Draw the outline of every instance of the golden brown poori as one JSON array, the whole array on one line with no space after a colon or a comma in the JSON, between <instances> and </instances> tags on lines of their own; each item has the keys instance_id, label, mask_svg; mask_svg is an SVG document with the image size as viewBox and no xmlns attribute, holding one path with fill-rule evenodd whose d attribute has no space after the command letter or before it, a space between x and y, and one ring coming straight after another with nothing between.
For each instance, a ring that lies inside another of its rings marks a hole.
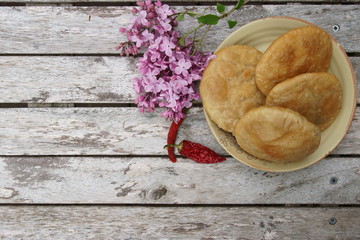
<instances>
[{"instance_id":1,"label":"golden brown poori","mask_svg":"<svg viewBox=\"0 0 360 240\"><path fill-rule=\"evenodd\" d=\"M260 106L265 104L265 97L258 89L255 82L255 68L262 54L261 52L251 46L241 45L232 45L221 49L215 53L216 58L210 61L203 74L200 86L200 93L203 101L203 105L211 120L215 122L219 127L228 132L232 132L236 123L246 112L252 108Z\"/></svg>"},{"instance_id":2,"label":"golden brown poori","mask_svg":"<svg viewBox=\"0 0 360 240\"><path fill-rule=\"evenodd\" d=\"M307 118L311 122L318 126L323 130L329 126L336 118L342 106L342 88L338 79L335 75L325 72L320 73L305 73L286 80L278 84L271 90L266 99L266 105L275 106L279 106L292 109L298 112Z\"/></svg>"},{"instance_id":3,"label":"golden brown poori","mask_svg":"<svg viewBox=\"0 0 360 240\"><path fill-rule=\"evenodd\" d=\"M300 114L290 109L280 107L268 106L264 106L252 109L245 114L238 122L233 133L240 147L257 158L275 162L295 162L303 159L316 150L320 143L321 136L319 127L313 124Z\"/></svg>"},{"instance_id":4,"label":"golden brown poori","mask_svg":"<svg viewBox=\"0 0 360 240\"><path fill-rule=\"evenodd\" d=\"M266 50L260 60L256 68L256 82L258 87L264 95L268 95L271 89L277 84L287 79L303 73L312 72L327 72L330 63L332 51L332 45L331 40L328 34L320 28L315 26L303 26L289 31L277 38Z\"/></svg>"}]
</instances>

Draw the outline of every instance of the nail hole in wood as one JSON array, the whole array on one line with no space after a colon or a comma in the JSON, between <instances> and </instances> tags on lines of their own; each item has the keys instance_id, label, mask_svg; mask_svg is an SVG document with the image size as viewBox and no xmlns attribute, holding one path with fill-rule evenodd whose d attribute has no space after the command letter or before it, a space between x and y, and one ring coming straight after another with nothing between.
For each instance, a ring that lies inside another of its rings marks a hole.
<instances>
[{"instance_id":1,"label":"nail hole in wood","mask_svg":"<svg viewBox=\"0 0 360 240\"><path fill-rule=\"evenodd\" d=\"M339 180L335 177L331 177L330 180L331 185L332 184L336 184L338 181Z\"/></svg>"},{"instance_id":2,"label":"nail hole in wood","mask_svg":"<svg viewBox=\"0 0 360 240\"><path fill-rule=\"evenodd\" d=\"M337 221L335 217L332 217L328 220L329 224L334 225L335 225Z\"/></svg>"}]
</instances>

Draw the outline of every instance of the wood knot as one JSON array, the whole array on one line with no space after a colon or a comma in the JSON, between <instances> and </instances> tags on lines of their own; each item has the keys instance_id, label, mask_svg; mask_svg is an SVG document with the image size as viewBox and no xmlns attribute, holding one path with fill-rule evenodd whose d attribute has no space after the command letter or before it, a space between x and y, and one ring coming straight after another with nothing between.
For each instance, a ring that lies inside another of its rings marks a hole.
<instances>
[{"instance_id":1,"label":"wood knot","mask_svg":"<svg viewBox=\"0 0 360 240\"><path fill-rule=\"evenodd\" d=\"M162 185L158 186L159 187L148 189L150 190L143 189L139 195L140 197L145 199L147 198L153 200L158 200L163 197L167 193L167 189L166 186Z\"/></svg>"},{"instance_id":2,"label":"wood knot","mask_svg":"<svg viewBox=\"0 0 360 240\"><path fill-rule=\"evenodd\" d=\"M150 192L150 198L154 200L157 200L163 197L167 192L167 191L166 187L162 185L163 186L158 187L160 188L154 189L154 190Z\"/></svg>"}]
</instances>

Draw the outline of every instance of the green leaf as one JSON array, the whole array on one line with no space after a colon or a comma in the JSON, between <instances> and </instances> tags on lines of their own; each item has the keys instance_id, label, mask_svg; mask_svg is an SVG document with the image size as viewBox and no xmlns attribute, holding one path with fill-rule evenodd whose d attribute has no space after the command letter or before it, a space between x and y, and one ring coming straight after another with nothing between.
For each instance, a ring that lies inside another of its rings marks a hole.
<instances>
[{"instance_id":1,"label":"green leaf","mask_svg":"<svg viewBox=\"0 0 360 240\"><path fill-rule=\"evenodd\" d=\"M237 21L228 20L228 25L231 30L233 28L233 26L234 28L237 23Z\"/></svg>"},{"instance_id":2,"label":"green leaf","mask_svg":"<svg viewBox=\"0 0 360 240\"><path fill-rule=\"evenodd\" d=\"M225 6L223 4L217 3L217 10L219 13L223 13L225 10Z\"/></svg>"},{"instance_id":3,"label":"green leaf","mask_svg":"<svg viewBox=\"0 0 360 240\"><path fill-rule=\"evenodd\" d=\"M245 1L246 0L239 0L235 6L234 8L238 10L239 9L244 5Z\"/></svg>"},{"instance_id":4,"label":"green leaf","mask_svg":"<svg viewBox=\"0 0 360 240\"><path fill-rule=\"evenodd\" d=\"M220 19L220 17L216 15L212 14L206 14L208 15L204 15L197 18L199 23L202 23L210 25L216 25Z\"/></svg>"},{"instance_id":5,"label":"green leaf","mask_svg":"<svg viewBox=\"0 0 360 240\"><path fill-rule=\"evenodd\" d=\"M176 18L177 21L181 21L184 20L185 14L183 13L184 14L179 14Z\"/></svg>"}]
</instances>

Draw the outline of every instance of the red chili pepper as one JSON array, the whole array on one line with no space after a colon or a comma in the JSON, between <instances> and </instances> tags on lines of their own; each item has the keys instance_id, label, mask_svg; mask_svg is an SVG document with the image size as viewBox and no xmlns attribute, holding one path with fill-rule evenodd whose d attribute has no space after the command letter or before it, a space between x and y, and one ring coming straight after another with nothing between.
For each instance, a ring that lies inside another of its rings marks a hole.
<instances>
[{"instance_id":1,"label":"red chili pepper","mask_svg":"<svg viewBox=\"0 0 360 240\"><path fill-rule=\"evenodd\" d=\"M186 118L181 118L177 124L174 120L172 123L169 129L167 141L167 146L168 154L170 161L175 162L177 161L174 151L174 147L168 146L169 145L174 145L175 143L178 130L181 124L184 120Z\"/></svg>"},{"instance_id":2,"label":"red chili pepper","mask_svg":"<svg viewBox=\"0 0 360 240\"><path fill-rule=\"evenodd\" d=\"M174 145L172 146L178 148L180 154L183 156L193 160L199 163L206 163L208 164L221 162L227 160L223 157L222 157L218 154L212 150L198 143L192 142L187 140L183 140L179 145Z\"/></svg>"}]
</instances>

